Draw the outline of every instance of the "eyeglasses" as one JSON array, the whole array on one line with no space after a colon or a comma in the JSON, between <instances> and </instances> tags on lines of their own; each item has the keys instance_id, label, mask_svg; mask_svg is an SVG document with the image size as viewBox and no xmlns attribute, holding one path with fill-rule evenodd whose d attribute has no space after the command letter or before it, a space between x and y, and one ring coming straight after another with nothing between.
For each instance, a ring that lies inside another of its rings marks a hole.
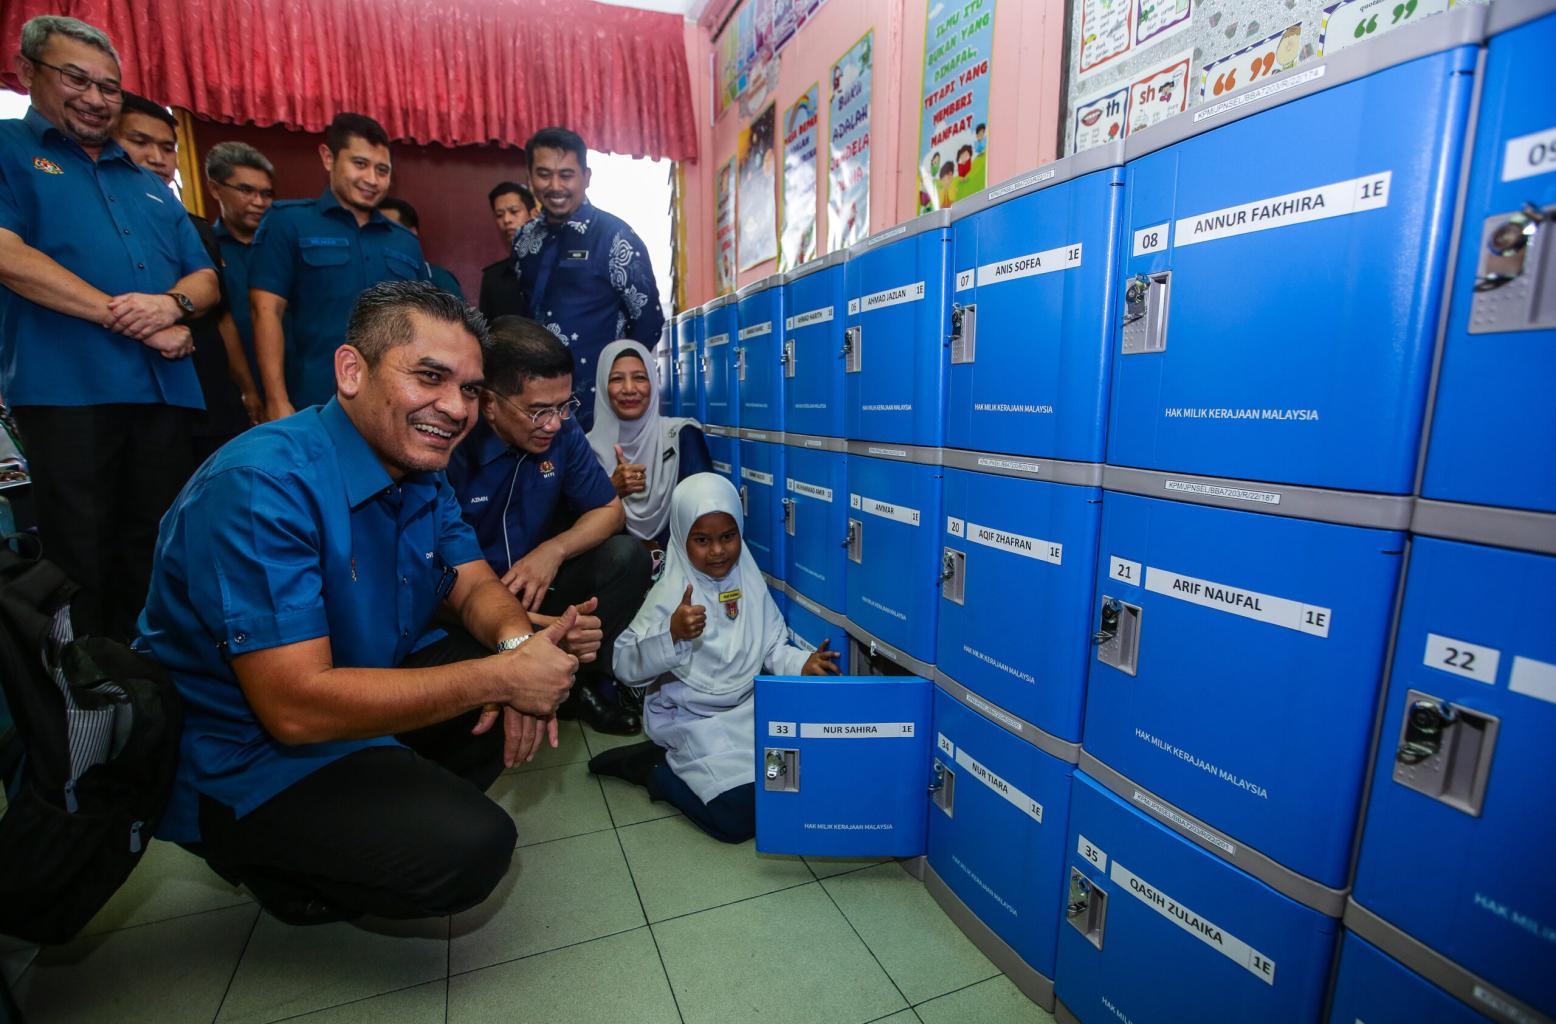
<instances>
[{"instance_id":1,"label":"eyeglasses","mask_svg":"<svg viewBox=\"0 0 1556 1024\"><path fill-rule=\"evenodd\" d=\"M581 400L575 396L559 406L543 408L532 412L521 407L511 401L509 396L493 391L496 396L516 412L528 417L535 428L541 428L551 422L554 418L559 421L569 420L581 405Z\"/></svg>"},{"instance_id":2,"label":"eyeglasses","mask_svg":"<svg viewBox=\"0 0 1556 1024\"><path fill-rule=\"evenodd\" d=\"M39 60L27 58L32 64L55 70L59 74L62 84L73 92L85 93L89 86L95 85L103 99L110 102L122 100L123 88L116 82L95 79L80 71L55 65Z\"/></svg>"},{"instance_id":3,"label":"eyeglasses","mask_svg":"<svg viewBox=\"0 0 1556 1024\"><path fill-rule=\"evenodd\" d=\"M212 182L219 187L228 189L236 192L246 201L251 201L257 197L266 201L272 201L276 198L274 189L259 189L247 184L232 185L224 182Z\"/></svg>"}]
</instances>

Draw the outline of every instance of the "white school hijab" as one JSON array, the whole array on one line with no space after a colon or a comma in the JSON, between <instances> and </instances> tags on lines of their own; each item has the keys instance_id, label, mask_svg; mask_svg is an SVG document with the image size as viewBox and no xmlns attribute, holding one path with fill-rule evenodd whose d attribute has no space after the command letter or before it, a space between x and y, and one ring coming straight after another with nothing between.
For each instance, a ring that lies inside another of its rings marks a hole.
<instances>
[{"instance_id":1,"label":"white school hijab","mask_svg":"<svg viewBox=\"0 0 1556 1024\"><path fill-rule=\"evenodd\" d=\"M663 572L628 628L640 639L667 631L671 616L681 602L688 584L693 587L692 603L706 607L706 625L702 636L693 640L693 655L670 671L693 689L714 696L744 689L761 670L774 619L782 619L744 539L741 508L737 492L729 479L715 473L699 473L685 479L674 489L670 512L670 538ZM686 550L686 538L698 517L717 511L731 515L742 534L741 554L735 567L722 580L710 577L694 569ZM737 592L738 615L729 618L724 599Z\"/></svg>"},{"instance_id":2,"label":"white school hijab","mask_svg":"<svg viewBox=\"0 0 1556 1024\"><path fill-rule=\"evenodd\" d=\"M645 491L623 498L629 533L644 540L660 537L670 516L671 498L679 477L680 431L686 424L700 426L694 419L660 416L659 411L659 389L652 356L643 344L626 338L606 345L597 363L593 426L588 435L589 444L608 475L614 471L617 464L614 447L620 445L629 462L645 466ZM621 420L609 404L608 381L616 359L625 354L637 355L648 372L650 392L643 414L636 420Z\"/></svg>"}]
</instances>

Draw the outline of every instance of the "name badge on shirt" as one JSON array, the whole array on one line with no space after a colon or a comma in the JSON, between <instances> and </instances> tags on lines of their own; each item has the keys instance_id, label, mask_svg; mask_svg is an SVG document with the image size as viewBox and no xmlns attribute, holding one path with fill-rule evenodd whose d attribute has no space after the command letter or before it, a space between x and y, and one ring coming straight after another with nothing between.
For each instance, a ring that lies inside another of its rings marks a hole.
<instances>
[{"instance_id":1,"label":"name badge on shirt","mask_svg":"<svg viewBox=\"0 0 1556 1024\"><path fill-rule=\"evenodd\" d=\"M565 258L569 260L587 260L590 254L589 250L580 250L576 249L567 251Z\"/></svg>"},{"instance_id":2,"label":"name badge on shirt","mask_svg":"<svg viewBox=\"0 0 1556 1024\"><path fill-rule=\"evenodd\" d=\"M742 593L740 589L719 593L719 600L723 605L727 619L736 620L739 613L739 603Z\"/></svg>"}]
</instances>

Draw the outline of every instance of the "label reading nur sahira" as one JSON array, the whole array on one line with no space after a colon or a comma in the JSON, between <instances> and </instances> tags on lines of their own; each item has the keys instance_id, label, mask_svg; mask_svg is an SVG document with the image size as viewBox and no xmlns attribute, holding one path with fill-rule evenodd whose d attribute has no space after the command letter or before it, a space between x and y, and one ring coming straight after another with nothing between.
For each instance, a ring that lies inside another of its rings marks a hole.
<instances>
[{"instance_id":1,"label":"label reading nur sahira","mask_svg":"<svg viewBox=\"0 0 1556 1024\"><path fill-rule=\"evenodd\" d=\"M915 724L911 722L894 723L800 723L799 734L802 739L885 739L912 738L915 734Z\"/></svg>"}]
</instances>

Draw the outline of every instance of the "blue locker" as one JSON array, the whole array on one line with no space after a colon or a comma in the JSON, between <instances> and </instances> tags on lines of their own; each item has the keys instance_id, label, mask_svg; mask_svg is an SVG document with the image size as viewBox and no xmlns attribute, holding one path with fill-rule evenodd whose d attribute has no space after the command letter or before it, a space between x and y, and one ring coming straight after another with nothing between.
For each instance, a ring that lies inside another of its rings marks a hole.
<instances>
[{"instance_id":1,"label":"blue locker","mask_svg":"<svg viewBox=\"0 0 1556 1024\"><path fill-rule=\"evenodd\" d=\"M704 337L703 376L705 384L707 422L729 427L739 427L739 384L735 353L738 328L738 308L733 295L724 295L703 305Z\"/></svg>"},{"instance_id":2,"label":"blue locker","mask_svg":"<svg viewBox=\"0 0 1556 1024\"><path fill-rule=\"evenodd\" d=\"M790 591L788 604L787 621L791 642L809 652L819 648L824 640L828 643L828 649L846 655L848 651L848 637L841 615L817 604L801 594Z\"/></svg>"},{"instance_id":3,"label":"blue locker","mask_svg":"<svg viewBox=\"0 0 1556 1024\"><path fill-rule=\"evenodd\" d=\"M851 439L893 442L936 447L943 443L946 384L944 349L948 343L949 212L944 210L924 215L850 247L845 265L849 306L843 348L847 437Z\"/></svg>"},{"instance_id":4,"label":"blue locker","mask_svg":"<svg viewBox=\"0 0 1556 1024\"><path fill-rule=\"evenodd\" d=\"M705 383L702 375L703 343L703 317L701 307L679 313L674 320L674 333L676 349L675 379L676 387L674 412L675 416L695 419L700 423L707 423Z\"/></svg>"},{"instance_id":5,"label":"blue locker","mask_svg":"<svg viewBox=\"0 0 1556 1024\"><path fill-rule=\"evenodd\" d=\"M788 432L827 437L845 437L843 344L847 305L845 270L846 250L839 250L794 269L785 276L784 292L785 328L782 362L784 378L785 428Z\"/></svg>"},{"instance_id":6,"label":"blue locker","mask_svg":"<svg viewBox=\"0 0 1556 1024\"><path fill-rule=\"evenodd\" d=\"M781 275L773 275L738 290L737 295L739 327L733 350L740 406L739 423L742 427L770 431L784 430L785 413L783 365L781 361L784 324L783 279Z\"/></svg>"},{"instance_id":7,"label":"blue locker","mask_svg":"<svg viewBox=\"0 0 1556 1024\"><path fill-rule=\"evenodd\" d=\"M1076 743L1081 739L1087 673L1092 653L1091 622L1102 505L1100 465L1027 461L1023 470L1019 460L948 451L944 470L943 575L940 592L937 668L940 672L1054 736ZM1004 462L1004 475L959 468Z\"/></svg>"},{"instance_id":8,"label":"blue locker","mask_svg":"<svg viewBox=\"0 0 1556 1024\"><path fill-rule=\"evenodd\" d=\"M1105 789L1083 771L1074 775L1069 826L1066 916L1060 924L1056 973L1058 999L1067 1012L1087 1024L1127 1020L1133 1024L1163 1024L1201 1020L1269 1024L1308 1024L1321 1018L1339 922L1292 900L1153 821Z\"/></svg>"},{"instance_id":9,"label":"blue locker","mask_svg":"<svg viewBox=\"0 0 1556 1024\"><path fill-rule=\"evenodd\" d=\"M1438 381L1422 496L1450 501L1556 512L1556 404L1548 399L1556 370L1556 223L1535 221L1525 206L1548 218L1556 214L1556 113L1546 90L1523 88L1529 68L1541 66L1556 49L1556 15L1550 3L1498 3L1491 6L1482 83L1447 332Z\"/></svg>"},{"instance_id":10,"label":"blue locker","mask_svg":"<svg viewBox=\"0 0 1556 1024\"><path fill-rule=\"evenodd\" d=\"M659 411L661 415L673 415L676 407L675 376L675 332L673 322L666 322L660 341L653 351L655 362L654 370Z\"/></svg>"},{"instance_id":11,"label":"blue locker","mask_svg":"<svg viewBox=\"0 0 1556 1024\"><path fill-rule=\"evenodd\" d=\"M846 608L845 570L848 563L846 548L849 512L845 443L825 438L798 438L791 433L786 454L785 515L788 537L787 582L791 588L829 609Z\"/></svg>"},{"instance_id":12,"label":"blue locker","mask_svg":"<svg viewBox=\"0 0 1556 1024\"><path fill-rule=\"evenodd\" d=\"M1380 493L1412 494L1447 261L1453 201L1485 9L1462 7L1261 82L1249 93L1162 123L1128 138L1118 336L1108 439L1109 464Z\"/></svg>"},{"instance_id":13,"label":"blue locker","mask_svg":"<svg viewBox=\"0 0 1556 1024\"><path fill-rule=\"evenodd\" d=\"M760 439L771 436L759 431L742 431L742 436L750 439L740 441L739 481L736 489L741 496L745 515L745 540L760 569L770 576L782 580L786 576L787 540L784 499L785 495L785 446L779 442Z\"/></svg>"},{"instance_id":14,"label":"blue locker","mask_svg":"<svg viewBox=\"0 0 1556 1024\"><path fill-rule=\"evenodd\" d=\"M1551 552L1538 554L1428 537L1414 537L1353 896L1357 904L1512 997L1556 1018L1556 876L1556 816L1546 811L1552 737L1556 735L1556 598L1556 516L1546 522ZM1429 900L1400 879L1431 878Z\"/></svg>"},{"instance_id":15,"label":"blue locker","mask_svg":"<svg viewBox=\"0 0 1556 1024\"><path fill-rule=\"evenodd\" d=\"M1207 841L1236 860L1248 847L1302 878L1334 891L1346 886L1405 541L1402 531L1341 524L1398 517L1407 499L1286 491L1241 491L1245 504L1286 510L1278 515L1121 493L1138 478L1108 468L1097 576L1096 632L1105 636L1091 662L1083 743L1087 754L1221 834Z\"/></svg>"},{"instance_id":16,"label":"blue locker","mask_svg":"<svg viewBox=\"0 0 1556 1024\"><path fill-rule=\"evenodd\" d=\"M1451 995L1350 931L1343 935L1331 1006L1327 1020L1332 1024L1474 1024L1484 1024L1491 1019L1473 1010Z\"/></svg>"},{"instance_id":17,"label":"blue locker","mask_svg":"<svg viewBox=\"0 0 1556 1024\"><path fill-rule=\"evenodd\" d=\"M740 468L741 453L740 448L739 432L733 428L716 426L706 426L704 430L714 472L727 477L738 492L741 485Z\"/></svg>"},{"instance_id":18,"label":"blue locker","mask_svg":"<svg viewBox=\"0 0 1556 1024\"><path fill-rule=\"evenodd\" d=\"M853 442L848 459L849 519L847 532L846 615L855 628L909 656L916 663L903 666L926 674L934 662L939 599L941 495L942 476L940 467L906 460L913 454L904 449Z\"/></svg>"},{"instance_id":19,"label":"blue locker","mask_svg":"<svg viewBox=\"0 0 1556 1024\"><path fill-rule=\"evenodd\" d=\"M1123 145L1115 142L1056 162L953 206L954 292L950 333L946 444L956 448L1017 453L1076 461L1104 461L1106 416L1112 357L1111 340L1123 177Z\"/></svg>"}]
</instances>

